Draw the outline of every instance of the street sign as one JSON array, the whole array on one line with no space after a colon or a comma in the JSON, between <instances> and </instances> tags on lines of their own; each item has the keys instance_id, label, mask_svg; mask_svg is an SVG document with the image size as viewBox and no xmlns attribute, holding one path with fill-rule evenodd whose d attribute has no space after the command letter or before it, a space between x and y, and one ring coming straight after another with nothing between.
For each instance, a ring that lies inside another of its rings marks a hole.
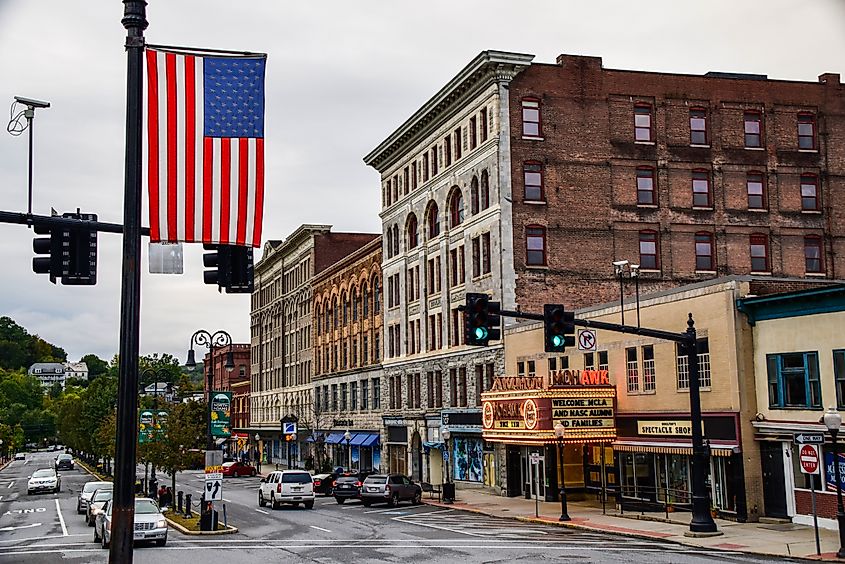
<instances>
[{"instance_id":1,"label":"street sign","mask_svg":"<svg viewBox=\"0 0 845 564\"><path fill-rule=\"evenodd\" d=\"M818 450L818 447L812 444L805 444L801 446L799 457L802 473L809 474L819 474L820 466L820 458Z\"/></svg>"},{"instance_id":2,"label":"street sign","mask_svg":"<svg viewBox=\"0 0 845 564\"><path fill-rule=\"evenodd\" d=\"M583 329L578 332L578 350L595 351L597 343L596 333L595 330L587 329Z\"/></svg>"},{"instance_id":3,"label":"street sign","mask_svg":"<svg viewBox=\"0 0 845 564\"><path fill-rule=\"evenodd\" d=\"M297 424L294 422L283 422L283 434L296 434L297 432Z\"/></svg>"},{"instance_id":4,"label":"street sign","mask_svg":"<svg viewBox=\"0 0 845 564\"><path fill-rule=\"evenodd\" d=\"M206 479L205 484L205 501L222 501L222 475L220 478L210 479Z\"/></svg>"},{"instance_id":5,"label":"street sign","mask_svg":"<svg viewBox=\"0 0 845 564\"><path fill-rule=\"evenodd\" d=\"M803 433L798 433L794 434L794 444L824 444L824 434L819 432L817 433L810 433L807 432Z\"/></svg>"},{"instance_id":6,"label":"street sign","mask_svg":"<svg viewBox=\"0 0 845 564\"><path fill-rule=\"evenodd\" d=\"M532 452L531 454L530 452L530 461L532 465L536 465L539 464L540 460L540 454L536 452Z\"/></svg>"}]
</instances>

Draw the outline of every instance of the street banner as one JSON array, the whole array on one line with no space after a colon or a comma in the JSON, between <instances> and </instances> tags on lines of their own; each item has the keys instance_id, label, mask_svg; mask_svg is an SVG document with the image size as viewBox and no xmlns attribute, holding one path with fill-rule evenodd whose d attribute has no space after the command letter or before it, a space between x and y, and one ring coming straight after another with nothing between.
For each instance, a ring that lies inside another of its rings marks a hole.
<instances>
[{"instance_id":1,"label":"street banner","mask_svg":"<svg viewBox=\"0 0 845 564\"><path fill-rule=\"evenodd\" d=\"M167 434L167 424L168 412L161 410L156 412L154 425L155 433L155 440L162 440L166 438Z\"/></svg>"},{"instance_id":2,"label":"street banner","mask_svg":"<svg viewBox=\"0 0 845 564\"><path fill-rule=\"evenodd\" d=\"M212 392L211 396L212 398L210 406L211 412L211 434L215 437L223 437L227 438L231 436L231 426L230 421L232 392Z\"/></svg>"},{"instance_id":3,"label":"street banner","mask_svg":"<svg viewBox=\"0 0 845 564\"><path fill-rule=\"evenodd\" d=\"M152 441L154 437L154 428L155 420L154 413L149 410L142 410L139 415L138 440L139 444L145 444Z\"/></svg>"},{"instance_id":4,"label":"street banner","mask_svg":"<svg viewBox=\"0 0 845 564\"><path fill-rule=\"evenodd\" d=\"M825 465L826 485L828 491L837 491L836 479L833 455L830 451L824 454ZM841 486L844 491L845 489L845 455L839 453L838 458L840 473Z\"/></svg>"}]
</instances>

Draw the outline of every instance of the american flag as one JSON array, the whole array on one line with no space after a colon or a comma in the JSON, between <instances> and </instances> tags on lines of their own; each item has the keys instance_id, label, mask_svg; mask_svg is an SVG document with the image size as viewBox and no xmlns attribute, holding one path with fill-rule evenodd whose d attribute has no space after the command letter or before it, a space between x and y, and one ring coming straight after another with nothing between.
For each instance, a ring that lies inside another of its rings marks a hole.
<instances>
[{"instance_id":1,"label":"american flag","mask_svg":"<svg viewBox=\"0 0 845 564\"><path fill-rule=\"evenodd\" d=\"M261 241L264 177L264 77L266 56L262 55L240 56L206 55L155 48L146 50L147 76L148 172L150 226L151 241L211 243L259 247Z\"/></svg>"}]
</instances>

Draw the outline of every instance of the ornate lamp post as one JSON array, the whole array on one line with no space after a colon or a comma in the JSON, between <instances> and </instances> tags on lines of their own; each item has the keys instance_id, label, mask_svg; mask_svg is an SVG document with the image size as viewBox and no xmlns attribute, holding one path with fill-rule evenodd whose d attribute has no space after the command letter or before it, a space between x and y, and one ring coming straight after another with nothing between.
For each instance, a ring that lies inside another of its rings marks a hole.
<instances>
[{"instance_id":1,"label":"ornate lamp post","mask_svg":"<svg viewBox=\"0 0 845 564\"><path fill-rule=\"evenodd\" d=\"M829 432L832 438L835 476L837 487L837 518L840 542L840 546L837 552L837 557L841 558L845 558L845 509L843 509L843 503L841 485L841 474L839 456L839 451L837 439L842 420L841 414L835 408L831 406L823 416L823 421Z\"/></svg>"},{"instance_id":2,"label":"ornate lamp post","mask_svg":"<svg viewBox=\"0 0 845 564\"><path fill-rule=\"evenodd\" d=\"M214 446L211 430L211 397L213 382L213 365L214 349L221 347L230 346L232 342L231 336L227 332L220 330L212 334L202 329L195 332L192 336L190 342L190 347L186 364L187 368L195 368L196 364L193 345L202 346L206 346L209 350L209 355L210 361L207 370L207 388L206 392L207 412L207 433L206 437L207 441L206 450L213 450ZM231 349L226 355L224 367L230 373L234 368L233 355Z\"/></svg>"},{"instance_id":3,"label":"ornate lamp post","mask_svg":"<svg viewBox=\"0 0 845 564\"><path fill-rule=\"evenodd\" d=\"M570 521L571 519L568 514L566 490L565 489L565 479L563 451L563 441L565 433L565 428L559 420L554 426L554 432L557 444L558 456L560 467L560 475L561 479L560 484L560 491L561 513L558 521Z\"/></svg>"},{"instance_id":4,"label":"ornate lamp post","mask_svg":"<svg viewBox=\"0 0 845 564\"><path fill-rule=\"evenodd\" d=\"M348 462L348 471L351 472L352 470L352 461L351 448L350 444L352 437L352 435L348 429L347 429L343 436L343 437L347 444Z\"/></svg>"},{"instance_id":5,"label":"ornate lamp post","mask_svg":"<svg viewBox=\"0 0 845 564\"><path fill-rule=\"evenodd\" d=\"M451 431L446 427L441 427L441 435L446 447L446 483L444 486L443 499L444 503L450 503L454 502L454 487L451 482L450 461L451 456L450 451L450 445Z\"/></svg>"},{"instance_id":6,"label":"ornate lamp post","mask_svg":"<svg viewBox=\"0 0 845 564\"><path fill-rule=\"evenodd\" d=\"M254 437L255 441L256 468L257 472L261 472L261 453L259 448L260 434L256 433Z\"/></svg>"}]
</instances>

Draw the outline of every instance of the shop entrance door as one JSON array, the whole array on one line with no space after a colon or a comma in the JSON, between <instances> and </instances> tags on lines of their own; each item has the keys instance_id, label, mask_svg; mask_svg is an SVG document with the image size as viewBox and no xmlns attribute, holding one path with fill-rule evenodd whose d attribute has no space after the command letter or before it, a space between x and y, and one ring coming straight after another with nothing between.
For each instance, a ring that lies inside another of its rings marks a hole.
<instances>
[{"instance_id":1,"label":"shop entrance door","mask_svg":"<svg viewBox=\"0 0 845 564\"><path fill-rule=\"evenodd\" d=\"M521 481L521 459L518 447L508 446L507 449L507 496L512 497L519 496L523 488L523 484Z\"/></svg>"},{"instance_id":2,"label":"shop entrance door","mask_svg":"<svg viewBox=\"0 0 845 564\"><path fill-rule=\"evenodd\" d=\"M526 448L523 457L523 462L524 474L527 478L531 499L537 499L541 501L545 501L545 458L542 451L536 451L532 449ZM531 452L538 452L540 456L538 464L531 464Z\"/></svg>"},{"instance_id":3,"label":"shop entrance door","mask_svg":"<svg viewBox=\"0 0 845 564\"><path fill-rule=\"evenodd\" d=\"M780 518L789 518L787 507L783 451L782 443L777 441L760 441L765 511L766 516Z\"/></svg>"}]
</instances>

